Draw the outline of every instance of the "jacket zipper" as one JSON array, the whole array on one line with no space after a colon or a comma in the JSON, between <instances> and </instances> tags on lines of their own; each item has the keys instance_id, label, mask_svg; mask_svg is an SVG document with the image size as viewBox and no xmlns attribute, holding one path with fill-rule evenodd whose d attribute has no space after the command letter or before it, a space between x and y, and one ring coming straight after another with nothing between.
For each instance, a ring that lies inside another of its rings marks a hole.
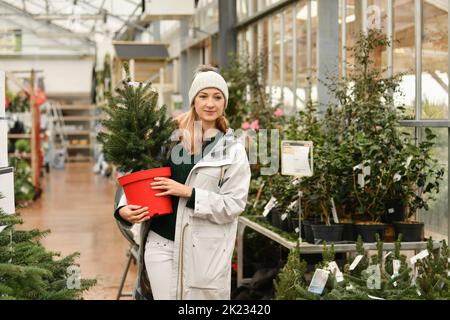
<instances>
[{"instance_id":1,"label":"jacket zipper","mask_svg":"<svg viewBox=\"0 0 450 320\"><path fill-rule=\"evenodd\" d=\"M179 276L180 286L180 300L183 300L183 289L184 291L183 284L183 264L184 256L183 254L184 250L184 246L185 230L189 223L185 223L187 224L183 227L181 238L181 247L179 259L180 261Z\"/></svg>"}]
</instances>

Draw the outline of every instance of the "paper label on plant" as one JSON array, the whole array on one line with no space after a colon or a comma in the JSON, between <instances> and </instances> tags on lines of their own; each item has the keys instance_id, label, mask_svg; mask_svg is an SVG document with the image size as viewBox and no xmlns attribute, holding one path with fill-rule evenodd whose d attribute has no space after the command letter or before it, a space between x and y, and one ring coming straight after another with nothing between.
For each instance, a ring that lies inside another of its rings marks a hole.
<instances>
[{"instance_id":1,"label":"paper label on plant","mask_svg":"<svg viewBox=\"0 0 450 320\"><path fill-rule=\"evenodd\" d=\"M393 252L391 251L390 251L386 253L383 258L385 259Z\"/></svg>"},{"instance_id":2,"label":"paper label on plant","mask_svg":"<svg viewBox=\"0 0 450 320\"><path fill-rule=\"evenodd\" d=\"M4 226L0 226L0 233L4 231L3 230L8 226L6 225Z\"/></svg>"},{"instance_id":3,"label":"paper label on plant","mask_svg":"<svg viewBox=\"0 0 450 320\"><path fill-rule=\"evenodd\" d=\"M384 298L373 296L368 294L367 296L371 299L376 300L386 300Z\"/></svg>"},{"instance_id":4,"label":"paper label on plant","mask_svg":"<svg viewBox=\"0 0 450 320\"><path fill-rule=\"evenodd\" d=\"M428 256L429 254L428 250L426 249L424 249L416 255L410 258L410 262L414 265L417 261L422 259Z\"/></svg>"},{"instance_id":5,"label":"paper label on plant","mask_svg":"<svg viewBox=\"0 0 450 320\"><path fill-rule=\"evenodd\" d=\"M413 158L413 156L409 156L406 161L405 166L405 168L408 168Z\"/></svg>"},{"instance_id":6,"label":"paper label on plant","mask_svg":"<svg viewBox=\"0 0 450 320\"><path fill-rule=\"evenodd\" d=\"M396 182L400 181L402 176L398 173L396 173L393 178L393 181Z\"/></svg>"},{"instance_id":7,"label":"paper label on plant","mask_svg":"<svg viewBox=\"0 0 450 320\"><path fill-rule=\"evenodd\" d=\"M360 262L363 257L363 255L359 255L357 256L356 256L354 260L350 266L349 269L351 271L355 269L356 267Z\"/></svg>"},{"instance_id":8,"label":"paper label on plant","mask_svg":"<svg viewBox=\"0 0 450 320\"><path fill-rule=\"evenodd\" d=\"M298 204L298 200L296 200L292 202L291 203L288 207L288 209L293 210L294 210L297 204Z\"/></svg>"},{"instance_id":9,"label":"paper label on plant","mask_svg":"<svg viewBox=\"0 0 450 320\"><path fill-rule=\"evenodd\" d=\"M297 226L295 229L295 233L299 233L299 228Z\"/></svg>"},{"instance_id":10,"label":"paper label on plant","mask_svg":"<svg viewBox=\"0 0 450 320\"><path fill-rule=\"evenodd\" d=\"M288 215L287 213L283 213L281 216L281 220L283 221L286 220L286 219Z\"/></svg>"},{"instance_id":11,"label":"paper label on plant","mask_svg":"<svg viewBox=\"0 0 450 320\"><path fill-rule=\"evenodd\" d=\"M398 283L397 285L397 281L394 281L393 284L394 287L397 287Z\"/></svg>"},{"instance_id":12,"label":"paper label on plant","mask_svg":"<svg viewBox=\"0 0 450 320\"><path fill-rule=\"evenodd\" d=\"M272 210L275 205L276 205L277 201L275 197L271 197L271 198L268 202L264 208L264 209L263 213L262 213L264 217L266 217L270 211L271 210Z\"/></svg>"},{"instance_id":13,"label":"paper label on plant","mask_svg":"<svg viewBox=\"0 0 450 320\"><path fill-rule=\"evenodd\" d=\"M333 219L335 223L339 223L339 220L337 215L337 211L335 205L334 200L335 199L331 198L332 211Z\"/></svg>"},{"instance_id":14,"label":"paper label on plant","mask_svg":"<svg viewBox=\"0 0 450 320\"><path fill-rule=\"evenodd\" d=\"M369 289L380 289L381 287L381 272L380 267L377 263L377 265L372 265L367 268L366 271L369 275L369 276L366 282L368 290Z\"/></svg>"},{"instance_id":15,"label":"paper label on plant","mask_svg":"<svg viewBox=\"0 0 450 320\"><path fill-rule=\"evenodd\" d=\"M398 275L399 273L400 267L401 265L400 260L396 259L394 260L393 261L393 275Z\"/></svg>"},{"instance_id":16,"label":"paper label on plant","mask_svg":"<svg viewBox=\"0 0 450 320\"><path fill-rule=\"evenodd\" d=\"M417 294L420 296L422 295L419 289L416 289Z\"/></svg>"},{"instance_id":17,"label":"paper label on plant","mask_svg":"<svg viewBox=\"0 0 450 320\"><path fill-rule=\"evenodd\" d=\"M310 284L307 291L317 294L321 295L327 282L329 276L329 272L326 270L320 269L316 269Z\"/></svg>"},{"instance_id":18,"label":"paper label on plant","mask_svg":"<svg viewBox=\"0 0 450 320\"><path fill-rule=\"evenodd\" d=\"M396 211L392 208L389 208L388 211L389 214L391 214L395 212Z\"/></svg>"},{"instance_id":19,"label":"paper label on plant","mask_svg":"<svg viewBox=\"0 0 450 320\"><path fill-rule=\"evenodd\" d=\"M350 291L354 289L354 288L352 284L348 284L350 285L346 286L346 290Z\"/></svg>"},{"instance_id":20,"label":"paper label on plant","mask_svg":"<svg viewBox=\"0 0 450 320\"><path fill-rule=\"evenodd\" d=\"M331 262L330 261L326 269L330 271L331 273L335 274L335 275L337 282L342 282L344 279L343 275L338 266L336 262L334 261Z\"/></svg>"}]
</instances>

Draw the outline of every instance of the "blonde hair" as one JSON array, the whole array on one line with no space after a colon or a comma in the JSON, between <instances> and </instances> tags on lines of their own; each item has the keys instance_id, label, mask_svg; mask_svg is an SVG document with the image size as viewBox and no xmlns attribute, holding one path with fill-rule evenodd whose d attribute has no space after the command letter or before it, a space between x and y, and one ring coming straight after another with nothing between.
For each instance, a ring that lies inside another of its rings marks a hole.
<instances>
[{"instance_id":1,"label":"blonde hair","mask_svg":"<svg viewBox=\"0 0 450 320\"><path fill-rule=\"evenodd\" d=\"M194 102L191 103L190 110L177 116L175 119L178 125L178 128L181 132L180 138L184 148L193 154L198 154L202 150L201 148L203 140L203 133L200 125L196 125L196 121L201 121L198 115L195 110ZM224 133L226 132L229 127L229 123L225 116L222 115L216 119L215 125L217 129ZM209 65L201 65L196 68L194 73L194 77L200 73L205 72L211 71L219 73L217 69Z\"/></svg>"}]
</instances>

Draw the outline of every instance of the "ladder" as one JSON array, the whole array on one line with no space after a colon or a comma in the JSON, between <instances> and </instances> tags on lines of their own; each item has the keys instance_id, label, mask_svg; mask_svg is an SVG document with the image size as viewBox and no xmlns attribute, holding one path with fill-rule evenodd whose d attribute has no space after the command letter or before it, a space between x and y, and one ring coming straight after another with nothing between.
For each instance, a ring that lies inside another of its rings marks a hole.
<instances>
[{"instance_id":1,"label":"ladder","mask_svg":"<svg viewBox=\"0 0 450 320\"><path fill-rule=\"evenodd\" d=\"M68 141L65 135L64 130L64 122L62 112L59 107L59 103L52 101L49 104L50 127L49 144L50 157L52 166L56 168L64 168L64 163L68 156Z\"/></svg>"}]
</instances>

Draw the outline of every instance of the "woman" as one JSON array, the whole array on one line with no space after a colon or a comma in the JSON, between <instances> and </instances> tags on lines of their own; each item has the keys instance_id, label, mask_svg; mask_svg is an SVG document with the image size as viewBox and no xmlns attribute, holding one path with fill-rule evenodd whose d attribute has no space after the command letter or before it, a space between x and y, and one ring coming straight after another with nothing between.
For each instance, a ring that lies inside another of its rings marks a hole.
<instances>
[{"instance_id":1,"label":"woman","mask_svg":"<svg viewBox=\"0 0 450 320\"><path fill-rule=\"evenodd\" d=\"M156 190L160 190L159 196L172 195L174 213L150 219L146 216L148 208L126 203L123 195L114 216L123 224L129 227L133 224L141 223L140 267L137 289L135 293L135 299L150 298L150 290L154 299L230 299L231 273L231 263L237 228L237 218L245 208L250 181L250 169L244 146L236 140L224 115L228 100L228 87L222 76L213 67L201 66L196 73L189 92L190 110L177 118L178 127L177 134L181 142L172 148L169 163L172 170L171 178L156 178L151 187Z\"/></svg>"}]
</instances>

